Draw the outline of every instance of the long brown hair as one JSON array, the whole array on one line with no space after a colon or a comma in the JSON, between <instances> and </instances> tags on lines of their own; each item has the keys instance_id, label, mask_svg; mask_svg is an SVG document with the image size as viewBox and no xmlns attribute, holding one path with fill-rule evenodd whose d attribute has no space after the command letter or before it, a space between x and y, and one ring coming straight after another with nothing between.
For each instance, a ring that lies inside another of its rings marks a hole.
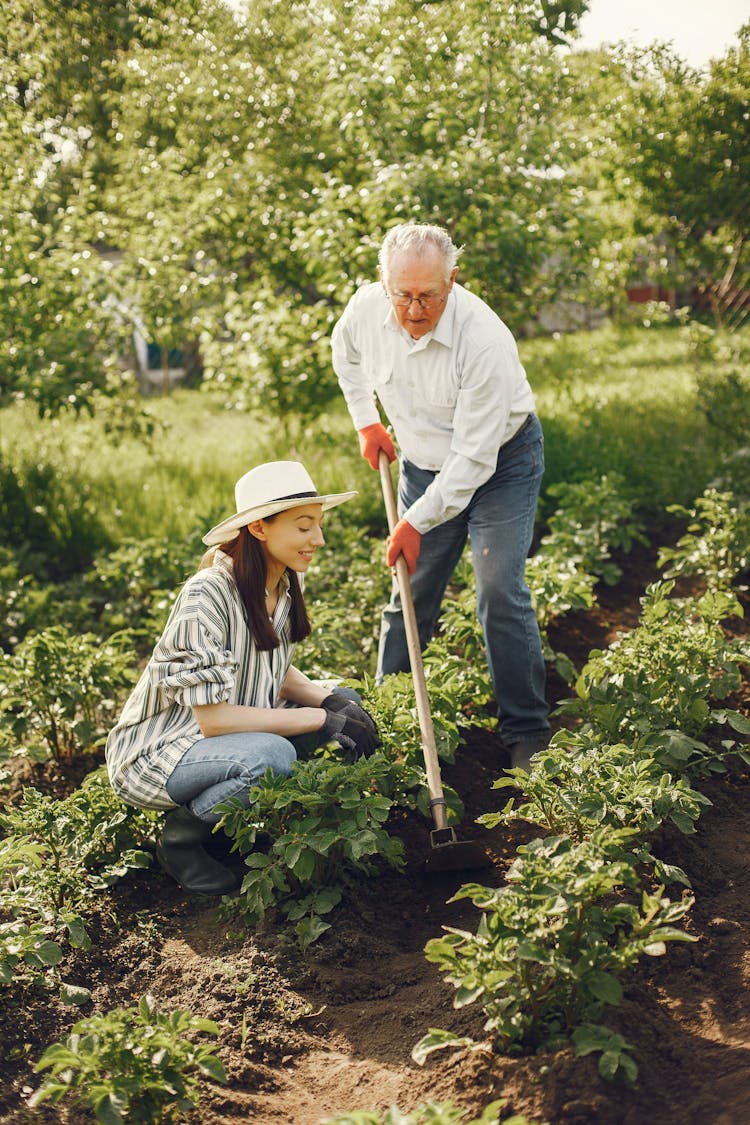
<instances>
[{"instance_id":1,"label":"long brown hair","mask_svg":"<svg viewBox=\"0 0 750 1125\"><path fill-rule=\"evenodd\" d=\"M263 652L279 647L280 639L266 611L265 600L267 571L265 557L261 543L244 526L239 529L239 535L218 548L232 558L234 578L244 607L247 623L257 648ZM292 569L286 568L291 599L290 634L292 642L301 641L310 634L311 628L297 574ZM214 554L214 549L203 557L201 566L210 565ZM276 516L267 516L265 522L271 522Z\"/></svg>"}]
</instances>

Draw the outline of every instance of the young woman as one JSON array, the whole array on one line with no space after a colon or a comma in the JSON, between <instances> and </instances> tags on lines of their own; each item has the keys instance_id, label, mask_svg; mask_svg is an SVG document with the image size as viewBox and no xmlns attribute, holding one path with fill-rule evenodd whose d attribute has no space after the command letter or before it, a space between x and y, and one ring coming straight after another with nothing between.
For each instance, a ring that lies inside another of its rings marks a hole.
<instances>
[{"instance_id":1,"label":"young woman","mask_svg":"<svg viewBox=\"0 0 750 1125\"><path fill-rule=\"evenodd\" d=\"M214 807L232 797L248 803L249 789L269 770L287 776L296 757L294 737L316 731L321 741L336 741L352 756L368 755L379 745L375 725L353 691L325 689L292 665L295 644L311 632L300 581L323 542L323 512L357 495L353 492L320 496L302 464L284 461L263 464L247 472L235 485L236 512L209 531L202 541L212 548L181 591L150 660L107 741L106 760L112 787L124 802L145 808L170 809L156 853L161 866L184 888L197 894L225 894L237 886L237 878L202 847L220 818Z\"/></svg>"}]
</instances>

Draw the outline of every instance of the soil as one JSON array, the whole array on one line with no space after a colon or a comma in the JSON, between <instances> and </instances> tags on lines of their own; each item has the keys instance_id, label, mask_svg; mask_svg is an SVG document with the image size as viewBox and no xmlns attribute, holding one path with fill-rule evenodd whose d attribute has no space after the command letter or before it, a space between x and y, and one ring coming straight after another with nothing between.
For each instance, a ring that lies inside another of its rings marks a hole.
<instances>
[{"instance_id":1,"label":"soil","mask_svg":"<svg viewBox=\"0 0 750 1125\"><path fill-rule=\"evenodd\" d=\"M270 919L254 931L233 935L217 916L215 901L188 897L156 867L127 876L111 893L117 924L104 917L94 927L93 949L67 957L65 979L94 989L84 1015L133 1004L148 991L162 1011L180 1008L216 1021L221 1029L217 1050L228 1072L228 1086L206 1084L194 1120L202 1125L254 1122L263 1125L318 1125L328 1117L355 1110L412 1109L427 1102L454 1102L471 1121L492 1099L505 1098L499 1121L517 1113L550 1125L745 1125L750 1119L750 1014L746 1002L750 971L750 772L735 759L729 772L699 785L711 801L692 837L664 829L653 846L657 854L687 871L697 900L684 925L695 944L671 943L664 958L644 958L626 978L623 1004L607 1010L606 1021L634 1047L640 1075L635 1089L613 1086L599 1077L595 1057L576 1059L572 1048L513 1057L474 1052L438 1052L421 1068L410 1059L413 1046L431 1026L482 1039L482 1012L452 1007L454 990L424 956L425 943L446 925L475 930L479 915L471 903L448 901L461 884L476 877L463 872L425 875L423 860L430 852L429 823L401 811L388 827L405 841L408 860L404 874L387 870L359 882L336 914L334 928L304 953ZM43 992L19 995L8 989L0 1002L0 1055L5 1080L0 1091L0 1123L92 1121L88 1112L60 1107L29 1110L25 1100L39 1082L32 1066L47 1045L63 1037L80 1013ZM444 779L462 795L467 812L458 837L479 840L493 864L479 879L498 886L520 843L540 833L530 824L488 832L474 818L508 799L490 787L509 762L495 735L473 727L465 731L455 765L445 767ZM637 622L644 585L656 576L655 550L639 547L623 560L624 577L616 587L599 589L596 609L561 618L550 639L580 667L591 648L606 644ZM35 768L25 782L60 793L67 778ZM549 697L553 704L570 691L550 670ZM750 713L749 679L730 704ZM730 628L748 633L748 620L733 618Z\"/></svg>"}]
</instances>

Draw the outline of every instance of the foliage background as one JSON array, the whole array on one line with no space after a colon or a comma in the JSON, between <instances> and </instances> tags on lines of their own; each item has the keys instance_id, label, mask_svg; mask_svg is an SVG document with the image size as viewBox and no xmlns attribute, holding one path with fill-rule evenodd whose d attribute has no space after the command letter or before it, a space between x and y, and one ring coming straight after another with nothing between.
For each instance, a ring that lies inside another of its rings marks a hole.
<instances>
[{"instance_id":1,"label":"foliage background","mask_svg":"<svg viewBox=\"0 0 750 1125\"><path fill-rule=\"evenodd\" d=\"M0 402L29 398L42 413L89 409L133 383L132 331L137 326L165 358L176 347L199 352L203 383L235 403L271 414L289 438L338 396L328 359L327 332L356 285L374 274L377 246L389 225L410 218L440 221L463 246L462 280L494 305L516 334L526 334L554 301L572 325L588 324L595 311L621 309L627 284L648 278L673 295L699 296L731 328L743 315L746 281L748 28L707 74L693 71L668 52L570 52L585 0L443 0L437 3L264 0L229 7L220 0L114 0L110 3L21 0L0 14L0 143L5 171L0 186Z\"/></svg>"}]
</instances>

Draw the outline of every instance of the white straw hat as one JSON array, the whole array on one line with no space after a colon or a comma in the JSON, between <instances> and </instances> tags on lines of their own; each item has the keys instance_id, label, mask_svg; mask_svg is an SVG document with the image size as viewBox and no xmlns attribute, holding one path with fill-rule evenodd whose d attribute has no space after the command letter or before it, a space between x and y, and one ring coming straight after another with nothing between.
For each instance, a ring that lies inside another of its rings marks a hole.
<instances>
[{"instance_id":1,"label":"white straw hat","mask_svg":"<svg viewBox=\"0 0 750 1125\"><path fill-rule=\"evenodd\" d=\"M235 484L236 514L220 522L203 537L203 543L208 546L217 545L235 538L240 528L254 521L294 507L309 504L321 504L324 511L352 498L358 493L353 491L337 494L319 495L313 482L303 465L294 461L276 461L262 464L244 474Z\"/></svg>"}]
</instances>

